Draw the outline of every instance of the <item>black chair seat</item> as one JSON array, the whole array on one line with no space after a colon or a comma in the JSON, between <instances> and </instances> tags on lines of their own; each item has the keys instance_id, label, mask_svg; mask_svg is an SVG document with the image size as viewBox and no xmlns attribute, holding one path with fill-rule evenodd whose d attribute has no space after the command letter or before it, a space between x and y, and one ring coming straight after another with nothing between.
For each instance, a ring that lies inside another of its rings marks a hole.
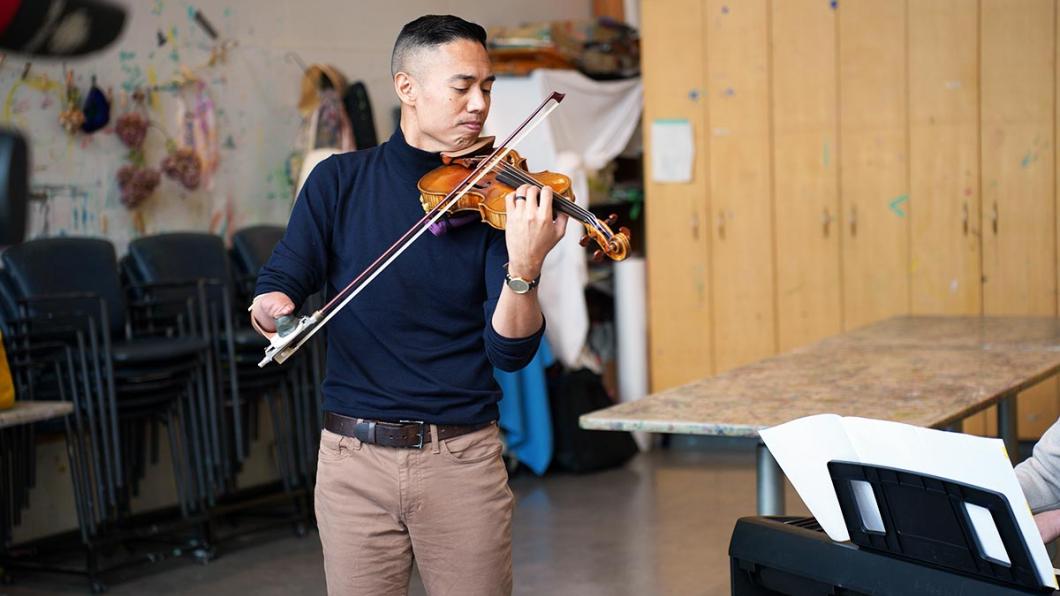
<instances>
[{"instance_id":1,"label":"black chair seat","mask_svg":"<svg viewBox=\"0 0 1060 596\"><path fill-rule=\"evenodd\" d=\"M163 361L187 357L194 357L204 353L209 347L208 342L204 339L193 337L162 337L154 338L148 337L116 342L112 346L112 350L114 361L119 364L135 364L159 361Z\"/></svg>"}]
</instances>

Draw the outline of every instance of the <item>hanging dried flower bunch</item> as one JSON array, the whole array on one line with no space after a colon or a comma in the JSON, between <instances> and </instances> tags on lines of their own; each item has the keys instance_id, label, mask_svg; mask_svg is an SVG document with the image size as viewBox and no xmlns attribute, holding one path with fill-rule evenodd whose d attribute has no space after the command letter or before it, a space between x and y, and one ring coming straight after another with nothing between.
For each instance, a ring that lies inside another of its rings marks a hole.
<instances>
[{"instance_id":1,"label":"hanging dried flower bunch","mask_svg":"<svg viewBox=\"0 0 1060 596\"><path fill-rule=\"evenodd\" d=\"M195 190L199 187L202 180L202 164L199 156L193 149L188 147L178 148L173 142L167 143L168 153L161 163L161 169L166 176L179 182L188 190Z\"/></svg>"},{"instance_id":2,"label":"hanging dried flower bunch","mask_svg":"<svg viewBox=\"0 0 1060 596\"><path fill-rule=\"evenodd\" d=\"M159 172L151 167L127 163L118 169L117 178L121 192L120 200L125 207L131 209L136 207L152 194L158 186L161 178Z\"/></svg>"},{"instance_id":3,"label":"hanging dried flower bunch","mask_svg":"<svg viewBox=\"0 0 1060 596\"><path fill-rule=\"evenodd\" d=\"M149 123L148 118L138 111L133 110L125 113L118 117L115 123L115 132L119 139L130 149L137 150L141 148L147 133Z\"/></svg>"},{"instance_id":4,"label":"hanging dried flower bunch","mask_svg":"<svg viewBox=\"0 0 1060 596\"><path fill-rule=\"evenodd\" d=\"M62 127L68 134L73 135L77 134L80 130L85 121L85 116L81 108L81 100L80 93L73 81L73 70L66 71L66 88L65 92L66 98L63 111L59 114L59 122Z\"/></svg>"}]
</instances>

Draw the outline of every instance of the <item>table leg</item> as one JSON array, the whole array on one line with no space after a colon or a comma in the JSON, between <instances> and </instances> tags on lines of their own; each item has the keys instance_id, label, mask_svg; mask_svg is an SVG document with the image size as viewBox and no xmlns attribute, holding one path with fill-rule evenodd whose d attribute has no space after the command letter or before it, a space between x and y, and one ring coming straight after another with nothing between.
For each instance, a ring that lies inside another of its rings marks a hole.
<instances>
[{"instance_id":1,"label":"table leg","mask_svg":"<svg viewBox=\"0 0 1060 596\"><path fill-rule=\"evenodd\" d=\"M765 444L759 443L756 449L757 471L757 515L782 515L785 509L784 480L783 472L775 459L771 454Z\"/></svg>"},{"instance_id":2,"label":"table leg","mask_svg":"<svg viewBox=\"0 0 1060 596\"><path fill-rule=\"evenodd\" d=\"M1014 463L1018 461L1019 455L1019 449L1017 427L1018 418L1017 413L1017 394L1011 394L1004 397L998 402L997 409L998 426L999 434L1004 443L1010 459Z\"/></svg>"}]
</instances>

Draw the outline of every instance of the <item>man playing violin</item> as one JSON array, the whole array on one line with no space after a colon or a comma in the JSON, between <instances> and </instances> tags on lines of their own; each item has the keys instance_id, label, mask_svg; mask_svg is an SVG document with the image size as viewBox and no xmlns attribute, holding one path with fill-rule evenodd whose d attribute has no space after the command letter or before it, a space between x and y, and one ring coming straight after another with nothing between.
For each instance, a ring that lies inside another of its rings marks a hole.
<instances>
[{"instance_id":1,"label":"man playing violin","mask_svg":"<svg viewBox=\"0 0 1060 596\"><path fill-rule=\"evenodd\" d=\"M501 392L492 375L493 366L510 372L526 365L536 353L545 325L535 289L545 257L563 235L567 215L553 217L551 189L524 185L506 198L506 232L483 225L464 226L440 236L425 234L332 320L327 334L327 373L322 388L326 418L318 458L315 504L329 594L406 594L414 557L429 594L509 594L512 588L511 523L513 507L496 419ZM297 199L284 237L259 275L251 316L264 331L274 333L276 317L292 314L305 299L323 286L332 297L423 216L416 181L442 164L440 152L456 152L474 145L488 114L493 76L483 27L456 17L431 15L410 22L400 31L392 55L393 84L401 105L400 127L386 143L374 148L330 157L315 168Z\"/></svg>"}]
</instances>

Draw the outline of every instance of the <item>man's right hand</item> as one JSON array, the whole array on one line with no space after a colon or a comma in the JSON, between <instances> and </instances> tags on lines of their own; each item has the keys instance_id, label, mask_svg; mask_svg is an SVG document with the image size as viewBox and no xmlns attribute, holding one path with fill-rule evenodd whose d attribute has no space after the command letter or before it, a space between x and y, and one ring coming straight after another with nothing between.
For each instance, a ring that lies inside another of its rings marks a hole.
<instances>
[{"instance_id":1,"label":"man's right hand","mask_svg":"<svg viewBox=\"0 0 1060 596\"><path fill-rule=\"evenodd\" d=\"M289 297L281 292L269 292L255 297L251 311L251 316L260 328L266 332L265 336L269 337L276 332L276 318L294 313L295 308L293 302Z\"/></svg>"}]
</instances>

